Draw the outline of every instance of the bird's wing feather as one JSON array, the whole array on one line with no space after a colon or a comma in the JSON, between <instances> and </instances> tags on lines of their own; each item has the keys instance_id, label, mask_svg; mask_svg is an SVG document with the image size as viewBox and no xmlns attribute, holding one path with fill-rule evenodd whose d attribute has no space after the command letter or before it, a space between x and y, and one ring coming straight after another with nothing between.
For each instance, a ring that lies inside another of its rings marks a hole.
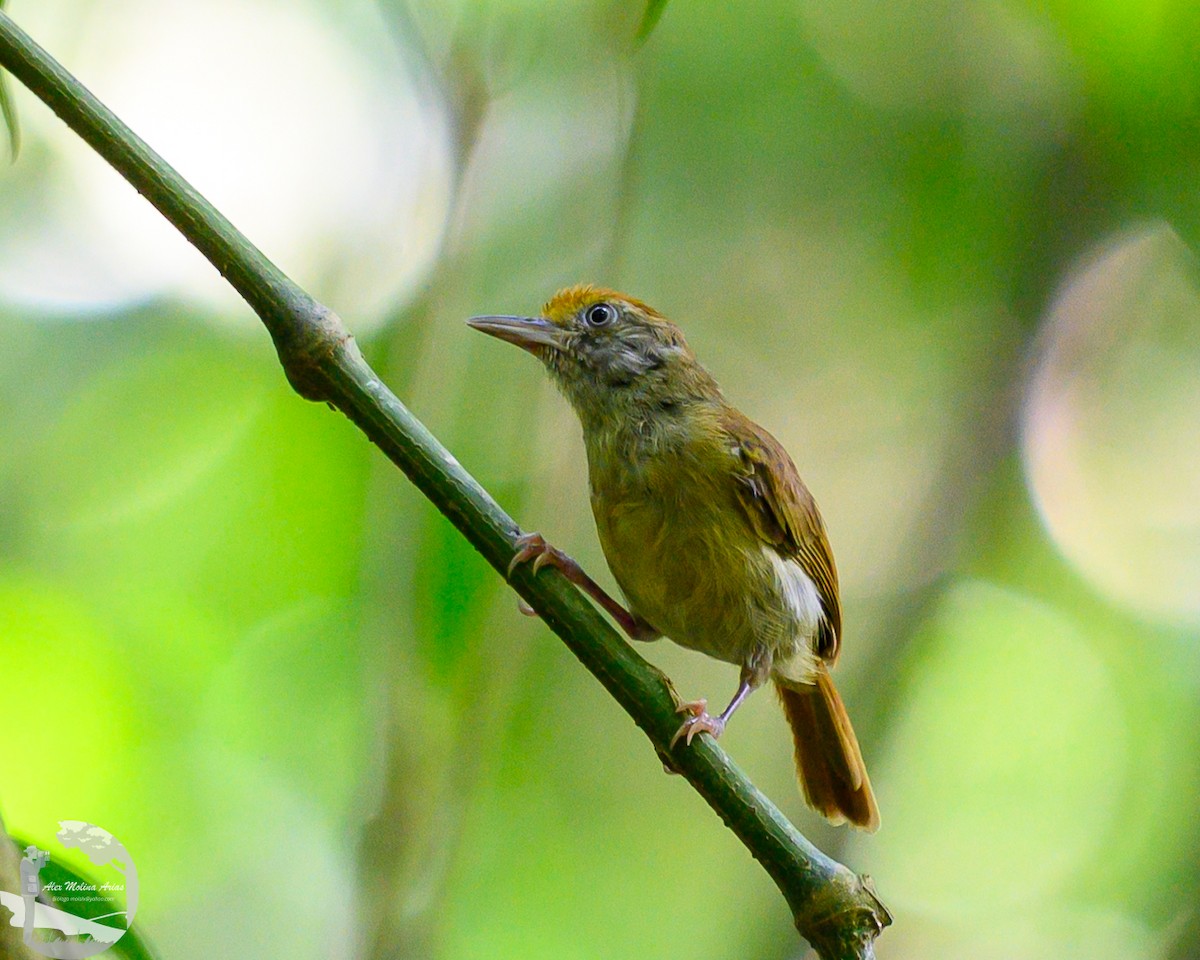
<instances>
[{"instance_id":1,"label":"bird's wing feather","mask_svg":"<svg viewBox=\"0 0 1200 960\"><path fill-rule=\"evenodd\" d=\"M739 414L733 414L724 425L732 441L730 448L737 460L735 475L738 498L758 536L785 557L797 561L814 583L820 596L825 615L816 637L815 652L828 662L833 663L838 656L841 634L841 612L836 569L822 519L814 499L800 478L797 469L780 443L765 430Z\"/></svg>"}]
</instances>

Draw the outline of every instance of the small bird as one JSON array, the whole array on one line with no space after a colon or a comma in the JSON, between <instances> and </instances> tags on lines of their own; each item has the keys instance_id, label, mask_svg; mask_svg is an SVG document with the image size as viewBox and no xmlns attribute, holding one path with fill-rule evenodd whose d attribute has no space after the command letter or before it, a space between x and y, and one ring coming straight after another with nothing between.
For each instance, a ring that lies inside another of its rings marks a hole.
<instances>
[{"instance_id":1,"label":"small bird","mask_svg":"<svg viewBox=\"0 0 1200 960\"><path fill-rule=\"evenodd\" d=\"M678 644L740 667L740 681L732 700L717 717L708 715L706 700L676 703L686 717L670 746L704 732L718 738L745 697L769 678L774 683L793 734L798 775L807 803L828 820L875 831L880 817L857 740L829 671L839 655L842 627L837 575L822 517L788 454L776 439L729 404L712 376L697 360L678 327L646 304L617 292L584 285L557 292L537 317L481 316L467 321L474 328L517 345L539 358L580 418L587 455L592 508L604 556L627 602L627 608L607 594L574 560L535 533L522 537L511 567L532 560L535 570L552 564L594 598L635 641L667 637Z\"/></svg>"}]
</instances>

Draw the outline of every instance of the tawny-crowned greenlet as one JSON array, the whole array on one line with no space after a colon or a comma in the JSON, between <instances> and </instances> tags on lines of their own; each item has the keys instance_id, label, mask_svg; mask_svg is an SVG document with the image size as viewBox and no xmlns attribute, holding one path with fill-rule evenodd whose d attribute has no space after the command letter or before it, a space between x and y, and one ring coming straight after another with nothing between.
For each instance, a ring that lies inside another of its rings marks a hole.
<instances>
[{"instance_id":1,"label":"tawny-crowned greenlet","mask_svg":"<svg viewBox=\"0 0 1200 960\"><path fill-rule=\"evenodd\" d=\"M807 803L829 820L875 830L880 819L855 733L829 673L840 652L842 624L837 574L825 527L815 502L781 444L727 402L714 379L696 359L678 327L644 303L614 291L582 286L560 291L536 317L486 316L468 321L475 328L523 347L542 361L579 416L587 453L592 507L603 552L629 609L614 600L570 558L535 534L525 537L514 561L554 565L593 596L635 640L663 637L742 668L737 692L721 715L710 717L704 701L679 704L686 717L674 740L706 732L716 738L745 697L769 678L776 687L793 733L798 774Z\"/></svg>"}]
</instances>

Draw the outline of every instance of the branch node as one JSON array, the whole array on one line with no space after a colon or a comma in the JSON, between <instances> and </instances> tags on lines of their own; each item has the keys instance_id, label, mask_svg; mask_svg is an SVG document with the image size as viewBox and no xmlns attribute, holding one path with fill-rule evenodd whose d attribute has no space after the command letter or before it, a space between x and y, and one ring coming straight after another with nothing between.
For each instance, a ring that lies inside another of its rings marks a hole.
<instances>
[{"instance_id":1,"label":"branch node","mask_svg":"<svg viewBox=\"0 0 1200 960\"><path fill-rule=\"evenodd\" d=\"M308 298L302 302L293 304L288 313L287 323L279 325L269 325L279 359L290 385L302 397L310 401L334 404L334 398L326 373L335 355L342 350L358 352L352 336L337 313L315 299Z\"/></svg>"},{"instance_id":2,"label":"branch node","mask_svg":"<svg viewBox=\"0 0 1200 960\"><path fill-rule=\"evenodd\" d=\"M797 929L810 943L823 960L874 960L873 942L893 920L892 915L876 894L873 881L869 876L859 876L841 865L837 872L819 893L806 900L803 910L796 912L794 919Z\"/></svg>"}]
</instances>

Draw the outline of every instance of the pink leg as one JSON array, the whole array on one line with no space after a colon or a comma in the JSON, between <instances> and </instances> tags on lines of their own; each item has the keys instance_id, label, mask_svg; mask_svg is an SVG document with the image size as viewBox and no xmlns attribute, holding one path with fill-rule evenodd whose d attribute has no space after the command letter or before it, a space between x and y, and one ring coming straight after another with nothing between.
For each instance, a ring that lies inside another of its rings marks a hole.
<instances>
[{"instance_id":1,"label":"pink leg","mask_svg":"<svg viewBox=\"0 0 1200 960\"><path fill-rule=\"evenodd\" d=\"M691 702L678 700L676 706L677 712L690 714L673 737L670 744L672 749L681 738L689 745L694 737L701 732L707 732L716 740L723 732L729 719L746 698L761 682L757 675L757 671L743 667L739 685L733 698L723 712L717 717L711 717L706 710L707 702L703 699Z\"/></svg>"},{"instance_id":2,"label":"pink leg","mask_svg":"<svg viewBox=\"0 0 1200 960\"><path fill-rule=\"evenodd\" d=\"M574 559L547 543L539 533L532 533L521 536L517 541L518 549L508 567L509 577L519 564L533 560L533 570L535 574L546 565L556 567L573 583L580 587L602 606L624 630L631 639L643 641L657 640L660 634L644 621L624 608L590 577ZM520 606L521 612L531 615L537 614L522 600Z\"/></svg>"}]
</instances>

